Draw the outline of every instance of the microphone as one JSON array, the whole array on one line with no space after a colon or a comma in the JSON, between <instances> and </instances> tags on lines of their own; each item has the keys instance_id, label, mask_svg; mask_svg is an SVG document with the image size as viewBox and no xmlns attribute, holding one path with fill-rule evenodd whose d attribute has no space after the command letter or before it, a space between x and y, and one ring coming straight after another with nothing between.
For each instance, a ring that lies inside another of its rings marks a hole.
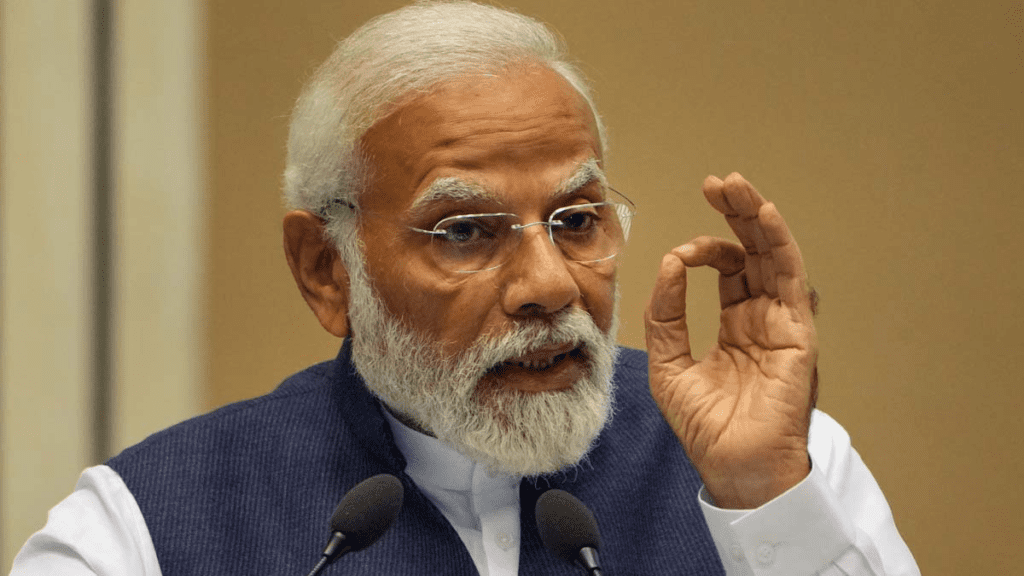
<instances>
[{"instance_id":1,"label":"microphone","mask_svg":"<svg viewBox=\"0 0 1024 576\"><path fill-rule=\"evenodd\" d=\"M546 547L560 557L583 567L589 576L601 576L598 555L600 544L600 536L597 522L592 512L579 500L567 492L557 489L552 489L541 495L536 504L535 513L538 531L542 541Z\"/></svg>"},{"instance_id":2,"label":"microphone","mask_svg":"<svg viewBox=\"0 0 1024 576\"><path fill-rule=\"evenodd\" d=\"M402 506L404 495L404 491L401 481L391 474L380 474L364 480L348 491L342 499L330 520L331 538L324 550L321 559L308 576L315 576L330 562L350 552L362 550L377 541L387 530L396 518Z\"/></svg>"}]
</instances>

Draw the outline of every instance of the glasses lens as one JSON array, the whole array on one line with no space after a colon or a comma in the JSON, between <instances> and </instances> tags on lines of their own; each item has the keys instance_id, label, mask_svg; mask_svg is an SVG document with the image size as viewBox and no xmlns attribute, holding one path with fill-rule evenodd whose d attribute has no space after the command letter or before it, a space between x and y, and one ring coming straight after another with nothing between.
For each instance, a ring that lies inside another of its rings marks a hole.
<instances>
[{"instance_id":1,"label":"glasses lens","mask_svg":"<svg viewBox=\"0 0 1024 576\"><path fill-rule=\"evenodd\" d=\"M627 206L610 202L565 207L555 211L550 218L552 238L568 259L580 262L594 262L608 259L616 255L623 247L631 213Z\"/></svg>"},{"instance_id":2,"label":"glasses lens","mask_svg":"<svg viewBox=\"0 0 1024 576\"><path fill-rule=\"evenodd\" d=\"M431 234L430 249L434 261L441 268L450 272L475 272L493 269L503 264L519 246L524 229L537 225L547 226L552 240L568 260L583 263L593 263L609 260L620 252L627 238L634 210L633 205L614 202L602 202L563 207L553 212L547 222L521 224L518 216L509 213L460 215L446 218L437 223L431 231L415 229Z\"/></svg>"},{"instance_id":3,"label":"glasses lens","mask_svg":"<svg viewBox=\"0 0 1024 576\"><path fill-rule=\"evenodd\" d=\"M470 272L483 270L500 265L510 248L509 236L512 232L511 226L516 218L509 214L487 214L485 215L469 215L449 217L440 221L435 227L431 242L431 250L434 259L441 268L458 272Z\"/></svg>"}]
</instances>

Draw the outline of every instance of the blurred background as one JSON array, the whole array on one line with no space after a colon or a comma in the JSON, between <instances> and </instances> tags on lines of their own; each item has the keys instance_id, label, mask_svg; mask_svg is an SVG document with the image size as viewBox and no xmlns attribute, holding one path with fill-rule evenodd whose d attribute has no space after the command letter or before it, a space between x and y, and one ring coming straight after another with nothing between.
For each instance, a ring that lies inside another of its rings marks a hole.
<instances>
[{"instance_id":1,"label":"blurred background","mask_svg":"<svg viewBox=\"0 0 1024 576\"><path fill-rule=\"evenodd\" d=\"M820 293L821 407L843 423L888 497L899 527L926 575L1015 574L1024 560L1024 497L1019 487L1024 451L1021 420L1022 270L1024 183L1024 2L941 2L777 2L510 0L505 3L558 29L593 83L610 133L609 177L640 209L622 269L621 344L643 348L642 315L661 254L699 234L729 234L699 193L704 176L740 171L778 205L801 245L812 283ZM297 293L282 254L280 188L288 115L302 84L338 41L369 18L404 2L278 1L3 0L0 4L0 339L0 568L5 571L25 538L44 524L47 509L72 491L79 472L161 428L231 401L265 393L297 369L334 356L340 343L322 330ZM689 307L697 350L706 350L716 334L716 280L712 273L692 273Z\"/></svg>"}]
</instances>

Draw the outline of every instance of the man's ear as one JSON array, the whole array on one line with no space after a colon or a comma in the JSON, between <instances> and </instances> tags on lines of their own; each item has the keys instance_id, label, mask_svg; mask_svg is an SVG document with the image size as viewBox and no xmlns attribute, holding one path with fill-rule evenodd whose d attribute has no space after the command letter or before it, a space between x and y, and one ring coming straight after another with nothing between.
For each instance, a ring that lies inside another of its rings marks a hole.
<instances>
[{"instance_id":1,"label":"man's ear","mask_svg":"<svg viewBox=\"0 0 1024 576\"><path fill-rule=\"evenodd\" d=\"M286 213L283 222L283 238L285 255L294 278L303 297L324 328L333 335L343 339L349 332L347 313L349 298L349 280L347 272L336 248L326 236L322 219L307 211L297 210Z\"/></svg>"}]
</instances>

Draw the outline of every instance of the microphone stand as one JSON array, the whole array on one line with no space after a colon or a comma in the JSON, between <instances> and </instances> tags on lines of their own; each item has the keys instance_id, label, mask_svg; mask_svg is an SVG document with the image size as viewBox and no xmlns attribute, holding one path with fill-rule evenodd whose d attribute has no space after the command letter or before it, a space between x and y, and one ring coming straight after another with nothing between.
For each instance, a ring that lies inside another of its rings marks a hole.
<instances>
[{"instance_id":1,"label":"microphone stand","mask_svg":"<svg viewBox=\"0 0 1024 576\"><path fill-rule=\"evenodd\" d=\"M325 548L320 559L308 576L317 576L321 570L338 557L342 556L352 549L349 547L341 548L346 536L340 531L335 531L332 536L329 542Z\"/></svg>"},{"instance_id":2,"label":"microphone stand","mask_svg":"<svg viewBox=\"0 0 1024 576\"><path fill-rule=\"evenodd\" d=\"M604 576L599 566L598 551L594 548L588 546L580 549L578 562L587 572L589 576Z\"/></svg>"}]
</instances>

